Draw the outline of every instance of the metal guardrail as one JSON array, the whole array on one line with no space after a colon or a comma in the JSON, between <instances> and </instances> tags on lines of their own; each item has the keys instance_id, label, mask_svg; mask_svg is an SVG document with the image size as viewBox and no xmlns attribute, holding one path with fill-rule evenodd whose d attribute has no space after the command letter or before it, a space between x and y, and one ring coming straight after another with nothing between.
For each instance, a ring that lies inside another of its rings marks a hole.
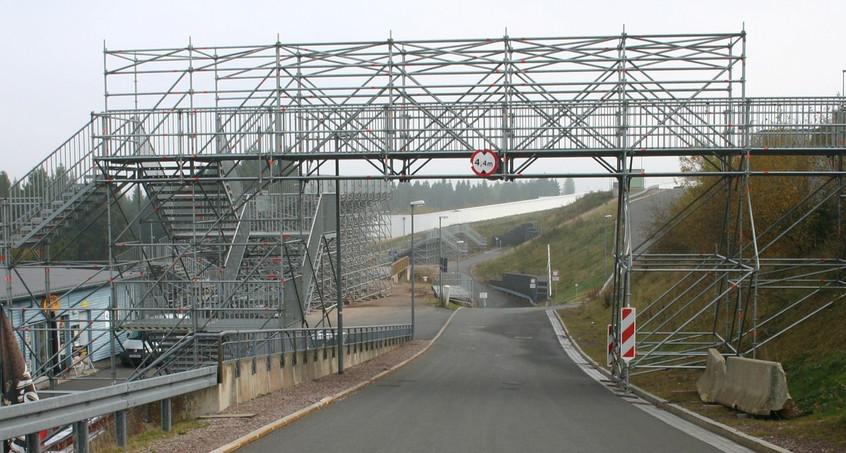
<instances>
[{"instance_id":1,"label":"metal guardrail","mask_svg":"<svg viewBox=\"0 0 846 453\"><path fill-rule=\"evenodd\" d=\"M107 387L15 405L0 408L0 439L8 439L37 432L48 427L61 426L188 393L217 385L217 367L207 367L199 369L143 380L118 384Z\"/></svg>"},{"instance_id":2,"label":"metal guardrail","mask_svg":"<svg viewBox=\"0 0 846 453\"><path fill-rule=\"evenodd\" d=\"M226 362L272 354L308 351L337 345L338 329L326 328L233 331L199 335L209 338L217 338L218 366L207 367L161 376L118 384L102 388L16 405L0 408L0 439L8 439L32 434L49 427L64 426L149 403L164 400L218 385L218 367ZM369 342L411 338L411 325L385 325L353 327L343 329L344 344L351 346L362 345Z\"/></svg>"},{"instance_id":3,"label":"metal guardrail","mask_svg":"<svg viewBox=\"0 0 846 453\"><path fill-rule=\"evenodd\" d=\"M536 305L534 301L532 301L531 297L517 291L512 290L501 286L492 285L488 284L492 288L498 290L516 297L524 299L533 305Z\"/></svg>"}]
</instances>

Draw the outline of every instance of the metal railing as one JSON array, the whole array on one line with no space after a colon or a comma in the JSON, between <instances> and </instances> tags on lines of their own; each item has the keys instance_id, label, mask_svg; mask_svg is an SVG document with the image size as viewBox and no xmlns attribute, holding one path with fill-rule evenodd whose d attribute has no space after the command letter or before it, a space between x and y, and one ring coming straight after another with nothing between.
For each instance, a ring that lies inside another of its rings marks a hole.
<instances>
[{"instance_id":1,"label":"metal railing","mask_svg":"<svg viewBox=\"0 0 846 453\"><path fill-rule=\"evenodd\" d=\"M299 329L257 330L232 331L210 334L200 334L200 336L217 338L220 355L218 359L220 363L275 354L280 354L300 352L335 346L338 344L338 329L328 328L305 328ZM411 325L385 325L381 326L367 326L343 328L343 344L350 347L357 347L367 343L394 340L405 342L411 340Z\"/></svg>"},{"instance_id":2,"label":"metal railing","mask_svg":"<svg viewBox=\"0 0 846 453\"><path fill-rule=\"evenodd\" d=\"M449 226L445 231L448 231L455 235L459 235L471 241L475 244L475 247L485 247L488 241L480 234L473 229L470 225L464 224Z\"/></svg>"},{"instance_id":3,"label":"metal railing","mask_svg":"<svg viewBox=\"0 0 846 453\"><path fill-rule=\"evenodd\" d=\"M0 408L0 439L8 439L37 432L47 426L62 426L149 403L170 398L217 385L219 368L223 363L268 355L307 351L338 345L338 330L326 328L312 329L292 329L237 331L198 334L200 341L194 342L188 337L183 338L181 348L175 348L169 353L174 354L176 350L188 350L191 344L195 344L206 350L200 352L209 360L204 362L202 368L140 380L135 380L102 388L29 403ZM385 325L355 327L343 329L343 343L352 348L357 348L369 343L405 342L411 339L411 325ZM162 357L150 366L157 366L169 358ZM215 358L218 366L207 366L214 364Z\"/></svg>"},{"instance_id":4,"label":"metal railing","mask_svg":"<svg viewBox=\"0 0 846 453\"><path fill-rule=\"evenodd\" d=\"M745 146L744 134L748 133L750 147L770 150L843 148L846 144L846 116L843 98L833 97L729 99L728 98L672 100L633 99L589 101L513 102L508 105L510 123L504 123L501 103L442 103L405 106L402 123L374 122L367 119L384 115L384 106L292 106L280 112L264 108L222 109L218 108L116 111L94 114L92 120L10 188L9 230L15 235L26 225L38 226L48 211L55 212L96 179L99 171L95 161L100 158L158 159L186 149L186 156L219 154L219 139L227 142L227 154L321 153L326 152L377 157L386 152L405 149L442 154L484 148L498 150L502 143L511 143L509 148L562 155L624 148L651 152L662 150L738 150ZM222 126L218 120L222 115L230 119ZM343 134L345 146L337 138ZM268 146L278 142L277 150ZM360 146L347 146L352 141Z\"/></svg>"},{"instance_id":5,"label":"metal railing","mask_svg":"<svg viewBox=\"0 0 846 453\"><path fill-rule=\"evenodd\" d=\"M314 351L338 346L338 328L300 328L298 329L267 329L235 330L189 334L178 338L164 337L163 341L169 341L171 345L159 355L146 361L130 380L138 380L161 374L177 372L216 364L220 368L226 363L247 359L255 360L260 357ZM343 329L343 343L348 350L357 351L385 345L392 341L402 343L411 340L411 325L381 325L353 327Z\"/></svg>"},{"instance_id":6,"label":"metal railing","mask_svg":"<svg viewBox=\"0 0 846 453\"><path fill-rule=\"evenodd\" d=\"M49 220L59 221L58 214L76 203L93 181L98 170L94 164L94 151L100 144L93 139L96 117L92 119L24 176L14 182L9 189L8 200L8 213L4 212L3 222L8 224L8 230L12 236L34 232L39 226L47 224ZM6 242L13 239L6 237Z\"/></svg>"},{"instance_id":7,"label":"metal railing","mask_svg":"<svg viewBox=\"0 0 846 453\"><path fill-rule=\"evenodd\" d=\"M445 296L452 300L463 302L468 304L472 304L476 291L477 283L469 276L459 273L442 273L444 292ZM436 284L435 289L437 292L441 286Z\"/></svg>"},{"instance_id":8,"label":"metal railing","mask_svg":"<svg viewBox=\"0 0 846 453\"><path fill-rule=\"evenodd\" d=\"M841 147L845 129L842 98L819 97L815 98L757 98L735 99L718 98L672 100L634 99L593 101L513 102L508 105L508 123L504 122L501 103L455 103L417 104L403 108L404 123L399 124L371 121L384 113L384 106L290 106L281 112L264 109L244 108L236 112L212 108L191 110L193 131L182 130L186 110L149 111L142 116L152 122L146 133L156 152L167 153L171 150L190 149L190 142L203 139L193 154L217 154L214 136L228 137L237 134L243 146L230 146L227 151L232 154L260 154L318 152L373 155L403 149L431 152L465 151L469 149L499 149L507 138L512 148L529 151L557 151L612 150L621 148L620 136L627 136L625 149L730 149L743 147L746 128L750 134L780 132L785 139L771 147ZM124 146L136 138L131 129L118 128L96 137L107 141L114 157L137 155L133 146ZM119 125L129 116L139 116L139 111L102 113ZM245 129L236 124L241 115L253 122L260 116L265 127ZM219 128L214 118L222 114L230 116L232 130ZM277 139L283 148L275 150L267 146ZM262 149L257 151L255 143L262 143Z\"/></svg>"}]
</instances>

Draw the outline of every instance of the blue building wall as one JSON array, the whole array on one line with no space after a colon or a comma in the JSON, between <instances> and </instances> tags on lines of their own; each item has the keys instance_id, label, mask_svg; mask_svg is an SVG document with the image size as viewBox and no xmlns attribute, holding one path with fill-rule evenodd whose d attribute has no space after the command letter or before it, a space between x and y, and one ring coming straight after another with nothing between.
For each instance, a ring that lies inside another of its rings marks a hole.
<instances>
[{"instance_id":1,"label":"blue building wall","mask_svg":"<svg viewBox=\"0 0 846 453\"><path fill-rule=\"evenodd\" d=\"M98 287L81 288L65 293L58 297L58 306L54 304L55 321L58 332L61 353L63 357L63 366L69 364L68 358L82 350L94 361L107 359L111 356L109 333L109 310L111 291L109 285ZM34 371L39 369L46 360L46 342L51 341L50 334L47 330L49 318L40 307L35 307L31 298L14 300L10 319L18 335L18 339L29 368ZM119 343L122 339L122 334L116 344L116 353L120 352Z\"/></svg>"}]
</instances>

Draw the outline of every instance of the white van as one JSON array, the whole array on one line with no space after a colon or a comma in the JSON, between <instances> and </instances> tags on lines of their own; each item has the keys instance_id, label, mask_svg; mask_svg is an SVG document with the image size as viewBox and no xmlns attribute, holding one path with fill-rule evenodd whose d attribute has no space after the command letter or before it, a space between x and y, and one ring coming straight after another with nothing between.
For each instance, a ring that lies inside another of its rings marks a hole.
<instances>
[{"instance_id":1,"label":"white van","mask_svg":"<svg viewBox=\"0 0 846 453\"><path fill-rule=\"evenodd\" d=\"M139 365L146 360L147 364L151 363L153 359L154 349L151 344L147 341L146 336L142 331L130 331L126 339L121 343L122 349L119 355L121 361L124 365L134 367Z\"/></svg>"}]
</instances>

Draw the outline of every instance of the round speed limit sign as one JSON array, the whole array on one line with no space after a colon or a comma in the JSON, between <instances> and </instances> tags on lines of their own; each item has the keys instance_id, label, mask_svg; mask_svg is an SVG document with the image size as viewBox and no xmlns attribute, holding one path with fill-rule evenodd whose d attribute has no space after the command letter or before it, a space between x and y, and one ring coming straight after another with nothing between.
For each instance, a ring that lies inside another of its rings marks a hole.
<instances>
[{"instance_id":1,"label":"round speed limit sign","mask_svg":"<svg viewBox=\"0 0 846 453\"><path fill-rule=\"evenodd\" d=\"M478 150L473 153L471 157L471 167L473 171L477 176L484 177L490 176L498 171L499 163L499 158L496 153L488 149L481 150Z\"/></svg>"}]
</instances>

